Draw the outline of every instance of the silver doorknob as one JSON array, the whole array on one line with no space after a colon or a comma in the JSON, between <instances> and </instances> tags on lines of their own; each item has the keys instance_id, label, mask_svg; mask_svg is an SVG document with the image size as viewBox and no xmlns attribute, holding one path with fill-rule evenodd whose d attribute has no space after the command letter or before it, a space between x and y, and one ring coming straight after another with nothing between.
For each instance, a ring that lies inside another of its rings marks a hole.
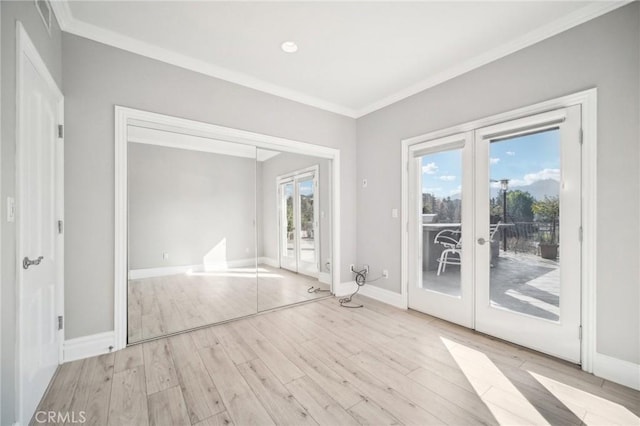
<instances>
[{"instance_id":1,"label":"silver doorknob","mask_svg":"<svg viewBox=\"0 0 640 426\"><path fill-rule=\"evenodd\" d=\"M42 259L43 261L43 256L39 256L38 258L34 260L30 260L28 257L24 257L23 262L23 267L25 270L29 268L29 266L34 265L39 265L41 261Z\"/></svg>"},{"instance_id":2,"label":"silver doorknob","mask_svg":"<svg viewBox=\"0 0 640 426\"><path fill-rule=\"evenodd\" d=\"M483 245L487 242L484 238L480 238L477 240L478 244Z\"/></svg>"}]
</instances>

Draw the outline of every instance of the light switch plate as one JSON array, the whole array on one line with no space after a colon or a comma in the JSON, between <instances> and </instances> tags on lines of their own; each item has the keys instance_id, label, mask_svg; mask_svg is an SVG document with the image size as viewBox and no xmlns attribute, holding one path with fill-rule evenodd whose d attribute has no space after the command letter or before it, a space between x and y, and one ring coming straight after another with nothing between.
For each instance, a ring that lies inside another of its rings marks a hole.
<instances>
[{"instance_id":1,"label":"light switch plate","mask_svg":"<svg viewBox=\"0 0 640 426\"><path fill-rule=\"evenodd\" d=\"M7 197L7 222L15 222L15 199L12 197Z\"/></svg>"}]
</instances>

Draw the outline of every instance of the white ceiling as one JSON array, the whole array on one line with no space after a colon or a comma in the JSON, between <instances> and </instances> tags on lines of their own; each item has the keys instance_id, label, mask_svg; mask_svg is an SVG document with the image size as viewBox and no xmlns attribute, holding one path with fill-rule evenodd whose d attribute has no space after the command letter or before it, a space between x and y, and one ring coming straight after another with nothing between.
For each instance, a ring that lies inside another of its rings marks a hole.
<instances>
[{"instance_id":1,"label":"white ceiling","mask_svg":"<svg viewBox=\"0 0 640 426\"><path fill-rule=\"evenodd\" d=\"M625 2L539 1L517 2L278 2L187 2L147 1L133 2L111 1L53 1L54 9L63 30L220 78L352 117L358 117L546 38L621 6ZM300 48L294 55L280 51L281 42L294 40Z\"/></svg>"}]
</instances>

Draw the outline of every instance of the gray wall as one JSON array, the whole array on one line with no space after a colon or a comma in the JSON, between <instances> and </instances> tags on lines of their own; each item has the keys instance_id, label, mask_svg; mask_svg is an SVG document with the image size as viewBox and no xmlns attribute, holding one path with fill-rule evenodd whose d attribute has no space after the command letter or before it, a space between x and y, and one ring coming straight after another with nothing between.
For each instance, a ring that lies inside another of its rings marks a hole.
<instances>
[{"instance_id":1,"label":"gray wall","mask_svg":"<svg viewBox=\"0 0 640 426\"><path fill-rule=\"evenodd\" d=\"M129 231L129 270L203 264L205 257L215 248L225 247L223 252L225 261L254 259L256 255L254 225L256 210L256 159L133 143L128 143ZM170 256L166 261L162 259L165 252Z\"/></svg>"},{"instance_id":2,"label":"gray wall","mask_svg":"<svg viewBox=\"0 0 640 426\"><path fill-rule=\"evenodd\" d=\"M368 178L368 188L357 188L358 213L357 230L358 264L366 263L377 269L389 268L390 278L373 284L396 292L400 291L400 252L401 228L399 220L391 218L390 210L401 206L401 140L411 137L594 87L598 87L598 203L597 352L640 364L639 270L640 212L639 140L640 6L637 2L620 9L432 88L357 120L357 160L358 180Z\"/></svg>"},{"instance_id":3,"label":"gray wall","mask_svg":"<svg viewBox=\"0 0 640 426\"><path fill-rule=\"evenodd\" d=\"M289 153L282 153L261 163L261 174L262 190L261 202L262 212L260 224L262 230L261 235L261 255L277 261L279 248L278 233L278 214L276 180L279 176L315 165L319 165L319 191L318 198L320 211L325 213L323 219L321 213L319 218L320 236L320 246L319 255L321 272L329 273L324 264L331 258L331 177L330 160ZM343 276L342 281L349 280Z\"/></svg>"},{"instance_id":4,"label":"gray wall","mask_svg":"<svg viewBox=\"0 0 640 426\"><path fill-rule=\"evenodd\" d=\"M15 420L15 341L16 313L15 307L16 297L15 288L16 268L15 237L15 224L6 222L6 200L8 196L15 197L15 131L16 117L15 113L16 85L16 20L21 21L56 82L62 89L61 32L54 20L51 37L47 32L33 2L16 2L3 0L0 4L2 17L1 58L2 67L1 74L2 111L1 170L1 183L0 198L2 207L0 225L2 229L1 266L2 336L1 372L2 378L1 400L2 404L2 413L1 424L12 424Z\"/></svg>"},{"instance_id":5,"label":"gray wall","mask_svg":"<svg viewBox=\"0 0 640 426\"><path fill-rule=\"evenodd\" d=\"M66 281L65 304L67 321L66 336L72 338L113 330L114 232L114 105L120 105L336 148L341 150L342 273L343 279L348 279L348 265L355 262L355 153L356 137L354 120L186 70L72 35L64 34L62 51L64 71L66 132L65 145Z\"/></svg>"}]
</instances>

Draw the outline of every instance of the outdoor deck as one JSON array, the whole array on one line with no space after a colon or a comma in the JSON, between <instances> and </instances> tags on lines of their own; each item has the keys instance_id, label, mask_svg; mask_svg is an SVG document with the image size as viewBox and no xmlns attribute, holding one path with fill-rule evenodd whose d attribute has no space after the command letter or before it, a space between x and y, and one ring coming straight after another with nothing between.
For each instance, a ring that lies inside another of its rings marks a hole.
<instances>
[{"instance_id":1,"label":"outdoor deck","mask_svg":"<svg viewBox=\"0 0 640 426\"><path fill-rule=\"evenodd\" d=\"M559 262L543 259L539 256L527 253L517 253L500 251L499 256L494 259L490 274L491 301L494 306L499 306L510 310L551 320L559 320L559 307L560 287ZM437 276L437 271L423 271L423 287L432 290L455 296L460 296L460 266L447 265L446 271Z\"/></svg>"}]
</instances>

